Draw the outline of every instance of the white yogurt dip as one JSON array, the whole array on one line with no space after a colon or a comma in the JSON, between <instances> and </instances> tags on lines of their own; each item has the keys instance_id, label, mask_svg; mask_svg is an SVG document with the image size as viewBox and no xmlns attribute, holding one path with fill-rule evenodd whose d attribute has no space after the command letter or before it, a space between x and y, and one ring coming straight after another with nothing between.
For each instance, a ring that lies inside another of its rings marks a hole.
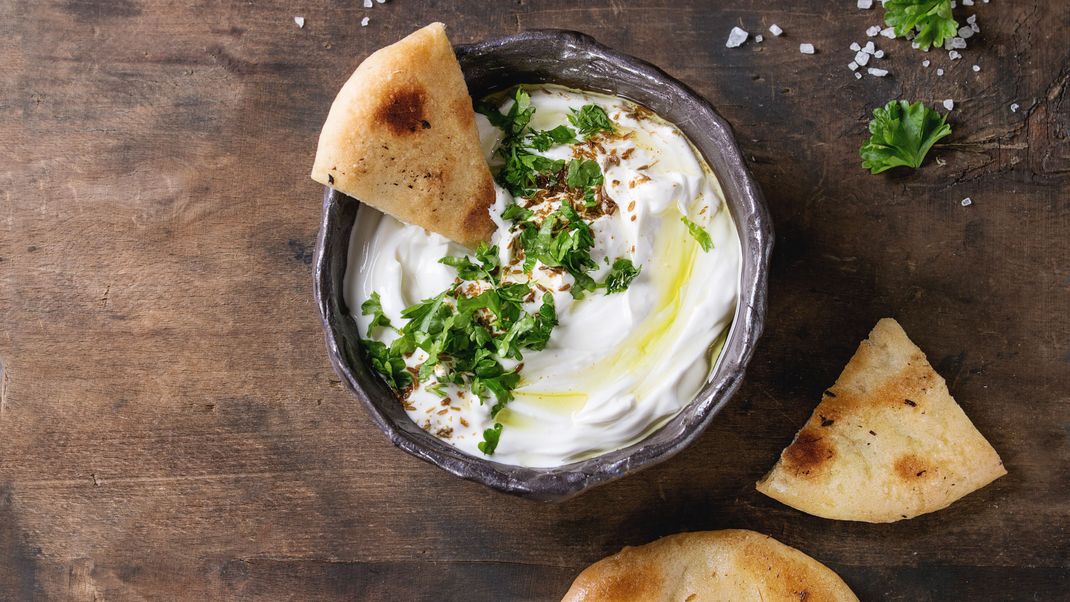
<instances>
[{"instance_id":1,"label":"white yogurt dip","mask_svg":"<svg viewBox=\"0 0 1070 602\"><path fill-rule=\"evenodd\" d=\"M525 350L513 399L492 418L495 398L484 391L482 402L462 384L436 385L434 376L412 388L402 402L413 422L463 451L501 463L537 467L556 467L630 445L650 434L691 402L711 373L735 313L741 269L740 242L718 180L680 130L647 111L622 99L550 86L525 86L535 111L528 126L535 131L571 124L568 116L590 104L600 106L615 126L613 134L578 135L579 143L557 145L533 154L566 161L592 156L602 171L602 209L588 223L595 239L590 254L596 266L587 275L602 283L617 258L629 259L640 271L623 292L590 291L574 299L575 278L566 270L546 270L540 260L529 275L517 267L501 277L502 282L528 282L537 293L523 305L526 311L537 312L544 289L552 295L558 321L543 350ZM353 232L345 284L345 298L364 336L373 317L361 313L360 306L378 292L384 316L399 327L407 321L400 316L403 309L458 285L458 270L438 261L446 255L462 256L472 251L416 226L403 224L364 205ZM490 211L497 228L492 240L502 266L518 264L518 227L500 214L514 202L534 212L535 219L560 207L562 195L545 194L519 198L497 185L497 199ZM482 114L476 121L493 172L504 163L496 153L504 134ZM487 456L477 446L496 423L502 425L494 454ZM705 252L682 217L707 232L713 247ZM370 338L389 344L399 336L392 328L374 327ZM419 348L404 363L419 367L429 356ZM518 360L497 358L507 370L518 367ZM500 105L506 113L514 101L510 98Z\"/></svg>"}]
</instances>

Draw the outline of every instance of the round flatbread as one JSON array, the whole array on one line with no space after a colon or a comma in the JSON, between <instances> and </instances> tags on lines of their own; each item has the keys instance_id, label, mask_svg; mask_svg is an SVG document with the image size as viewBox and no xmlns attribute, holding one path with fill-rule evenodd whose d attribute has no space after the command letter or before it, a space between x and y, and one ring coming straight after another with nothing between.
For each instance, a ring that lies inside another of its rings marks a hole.
<instances>
[{"instance_id":1,"label":"round flatbread","mask_svg":"<svg viewBox=\"0 0 1070 602\"><path fill-rule=\"evenodd\" d=\"M588 567L577 577L562 602L645 602L649 601L696 602L817 602L858 601L857 597L834 572L807 555L768 536L746 530L723 530L672 535L639 547L629 547Z\"/></svg>"},{"instance_id":2,"label":"round flatbread","mask_svg":"<svg viewBox=\"0 0 1070 602\"><path fill-rule=\"evenodd\" d=\"M998 455L951 396L944 382L894 319L882 319L860 346L834 385L825 392L821 402L772 470L756 485L759 491L796 509L824 518L873 522L893 522L941 509L1007 473Z\"/></svg>"},{"instance_id":3,"label":"round flatbread","mask_svg":"<svg viewBox=\"0 0 1070 602\"><path fill-rule=\"evenodd\" d=\"M481 148L472 101L443 24L433 23L396 43L380 49L363 61L338 93L322 129L311 177L316 181L332 187L402 221L420 226L468 246L489 238L495 228L488 211L495 198L493 180Z\"/></svg>"}]
</instances>

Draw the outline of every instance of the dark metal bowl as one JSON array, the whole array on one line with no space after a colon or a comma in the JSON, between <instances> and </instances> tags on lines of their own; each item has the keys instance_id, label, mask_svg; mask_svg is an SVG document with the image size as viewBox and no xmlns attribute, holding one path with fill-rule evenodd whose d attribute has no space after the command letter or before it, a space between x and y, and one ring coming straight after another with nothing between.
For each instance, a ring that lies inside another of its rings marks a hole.
<instances>
[{"instance_id":1,"label":"dark metal bowl","mask_svg":"<svg viewBox=\"0 0 1070 602\"><path fill-rule=\"evenodd\" d=\"M761 192L749 174L730 128L706 100L684 84L649 63L611 50L585 34L561 30L536 30L454 48L474 99L519 83L552 83L625 97L647 107L679 127L700 150L720 180L742 243L742 274L737 310L718 366L711 379L687 407L658 431L636 444L597 457L556 468L532 468L504 465L466 454L417 427L367 362L359 344L359 331L343 298L349 239L361 203L328 187L323 198L323 217L315 252L315 297L321 313L330 359L337 373L395 445L462 478L478 482L501 491L538 500L561 501L591 488L670 458L698 437L738 388L762 328L766 307L767 269L773 242L772 226Z\"/></svg>"}]
</instances>

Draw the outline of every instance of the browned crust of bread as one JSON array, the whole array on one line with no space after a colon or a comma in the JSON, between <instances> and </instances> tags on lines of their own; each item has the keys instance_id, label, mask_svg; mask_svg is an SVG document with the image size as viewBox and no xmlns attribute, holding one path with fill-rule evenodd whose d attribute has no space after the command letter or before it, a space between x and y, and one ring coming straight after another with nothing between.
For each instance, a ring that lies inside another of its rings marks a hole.
<instances>
[{"instance_id":1,"label":"browned crust of bread","mask_svg":"<svg viewBox=\"0 0 1070 602\"><path fill-rule=\"evenodd\" d=\"M1007 473L998 455L970 421L948 391L945 383L895 320L882 319L862 343L833 386L823 394L820 404L772 469L756 486L761 492L799 510L827 518L873 522L891 522L938 510Z\"/></svg>"},{"instance_id":2,"label":"browned crust of bread","mask_svg":"<svg viewBox=\"0 0 1070 602\"><path fill-rule=\"evenodd\" d=\"M590 566L580 574L564 597L563 602L611 601L616 602L681 601L697 602L731 600L761 600L765 602L836 601L858 601L850 589L835 573L809 556L770 537L746 529L675 534L639 547L629 547Z\"/></svg>"},{"instance_id":3,"label":"browned crust of bread","mask_svg":"<svg viewBox=\"0 0 1070 602\"><path fill-rule=\"evenodd\" d=\"M481 149L472 103L459 66L441 23L434 23L371 55L359 66L337 95L321 132L312 178L408 223L415 224L469 246L489 238L495 228L488 211L495 198L493 180Z\"/></svg>"}]
</instances>

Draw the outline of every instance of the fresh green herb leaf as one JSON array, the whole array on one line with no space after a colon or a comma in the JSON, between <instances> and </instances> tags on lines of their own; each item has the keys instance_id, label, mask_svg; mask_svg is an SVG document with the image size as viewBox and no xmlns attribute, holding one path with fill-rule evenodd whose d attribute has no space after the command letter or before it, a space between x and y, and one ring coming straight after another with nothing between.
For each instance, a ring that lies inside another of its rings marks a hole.
<instances>
[{"instance_id":1,"label":"fresh green herb leaf","mask_svg":"<svg viewBox=\"0 0 1070 602\"><path fill-rule=\"evenodd\" d=\"M575 159L569 162L566 180L566 184L571 187L580 188L594 187L603 184L604 178L601 169L597 161L586 159Z\"/></svg>"},{"instance_id":2,"label":"fresh green herb leaf","mask_svg":"<svg viewBox=\"0 0 1070 602\"><path fill-rule=\"evenodd\" d=\"M700 226L683 215L681 219L687 227L690 234L699 244L705 252L709 252L713 247L713 242L708 232Z\"/></svg>"},{"instance_id":3,"label":"fresh green herb leaf","mask_svg":"<svg viewBox=\"0 0 1070 602\"><path fill-rule=\"evenodd\" d=\"M639 275L642 267L636 267L630 259L621 257L615 260L607 277L604 284L607 294L610 294L625 291L633 280Z\"/></svg>"},{"instance_id":4,"label":"fresh green herb leaf","mask_svg":"<svg viewBox=\"0 0 1070 602\"><path fill-rule=\"evenodd\" d=\"M862 166L874 174L899 166L918 168L933 144L951 133L951 128L946 123L946 117L918 102L912 104L901 100L889 102L885 107L876 109L869 125L870 137L860 149Z\"/></svg>"},{"instance_id":5,"label":"fresh green herb leaf","mask_svg":"<svg viewBox=\"0 0 1070 602\"><path fill-rule=\"evenodd\" d=\"M956 37L959 25L952 16L952 0L888 0L884 4L886 24L893 27L898 37L905 37L916 29L912 44L923 50L927 50L932 46L941 47L946 39Z\"/></svg>"},{"instance_id":6,"label":"fresh green herb leaf","mask_svg":"<svg viewBox=\"0 0 1070 602\"><path fill-rule=\"evenodd\" d=\"M373 318L369 324L367 331L367 336L371 336L372 331L378 326L387 327L393 327L390 321L383 313L380 296L377 292L373 292L369 299L362 303L361 308L362 315L372 315Z\"/></svg>"},{"instance_id":7,"label":"fresh green herb leaf","mask_svg":"<svg viewBox=\"0 0 1070 602\"><path fill-rule=\"evenodd\" d=\"M475 251L477 263L472 262L468 256L447 256L440 259L440 263L456 268L461 279L471 281L485 280L497 284L500 265L497 246L489 246L481 240Z\"/></svg>"},{"instance_id":8,"label":"fresh green herb leaf","mask_svg":"<svg viewBox=\"0 0 1070 602\"><path fill-rule=\"evenodd\" d=\"M501 214L502 219L512 221L525 221L535 214L530 210L523 207L516 203L511 203Z\"/></svg>"},{"instance_id":9,"label":"fresh green herb leaf","mask_svg":"<svg viewBox=\"0 0 1070 602\"><path fill-rule=\"evenodd\" d=\"M527 196L535 189L540 175L547 176L555 174L565 167L564 160L554 160L538 155L533 154L522 148L515 146L503 146L501 150L507 152L505 165L498 175L498 181L515 196Z\"/></svg>"},{"instance_id":10,"label":"fresh green herb leaf","mask_svg":"<svg viewBox=\"0 0 1070 602\"><path fill-rule=\"evenodd\" d=\"M425 389L439 397L443 398L447 397L447 393L442 383L437 383L433 385L429 385L425 386Z\"/></svg>"},{"instance_id":11,"label":"fresh green herb leaf","mask_svg":"<svg viewBox=\"0 0 1070 602\"><path fill-rule=\"evenodd\" d=\"M538 131L532 132L527 141L530 146L536 150L541 151L545 151L555 146L576 142L575 131L564 125L560 125L550 130Z\"/></svg>"},{"instance_id":12,"label":"fresh green herb leaf","mask_svg":"<svg viewBox=\"0 0 1070 602\"><path fill-rule=\"evenodd\" d=\"M373 367L393 390L400 391L412 384L412 375L407 371L404 359L400 354L380 341L365 339L361 341Z\"/></svg>"},{"instance_id":13,"label":"fresh green herb leaf","mask_svg":"<svg viewBox=\"0 0 1070 602\"><path fill-rule=\"evenodd\" d=\"M480 451L489 456L493 454L499 442L503 424L497 423L492 428L484 429L483 438L484 440L478 443L477 446Z\"/></svg>"},{"instance_id":14,"label":"fresh green herb leaf","mask_svg":"<svg viewBox=\"0 0 1070 602\"><path fill-rule=\"evenodd\" d=\"M580 133L587 137L598 132L610 132L614 131L614 125L603 108L595 103L582 106L579 110L572 110L568 118L571 123L575 126Z\"/></svg>"}]
</instances>

